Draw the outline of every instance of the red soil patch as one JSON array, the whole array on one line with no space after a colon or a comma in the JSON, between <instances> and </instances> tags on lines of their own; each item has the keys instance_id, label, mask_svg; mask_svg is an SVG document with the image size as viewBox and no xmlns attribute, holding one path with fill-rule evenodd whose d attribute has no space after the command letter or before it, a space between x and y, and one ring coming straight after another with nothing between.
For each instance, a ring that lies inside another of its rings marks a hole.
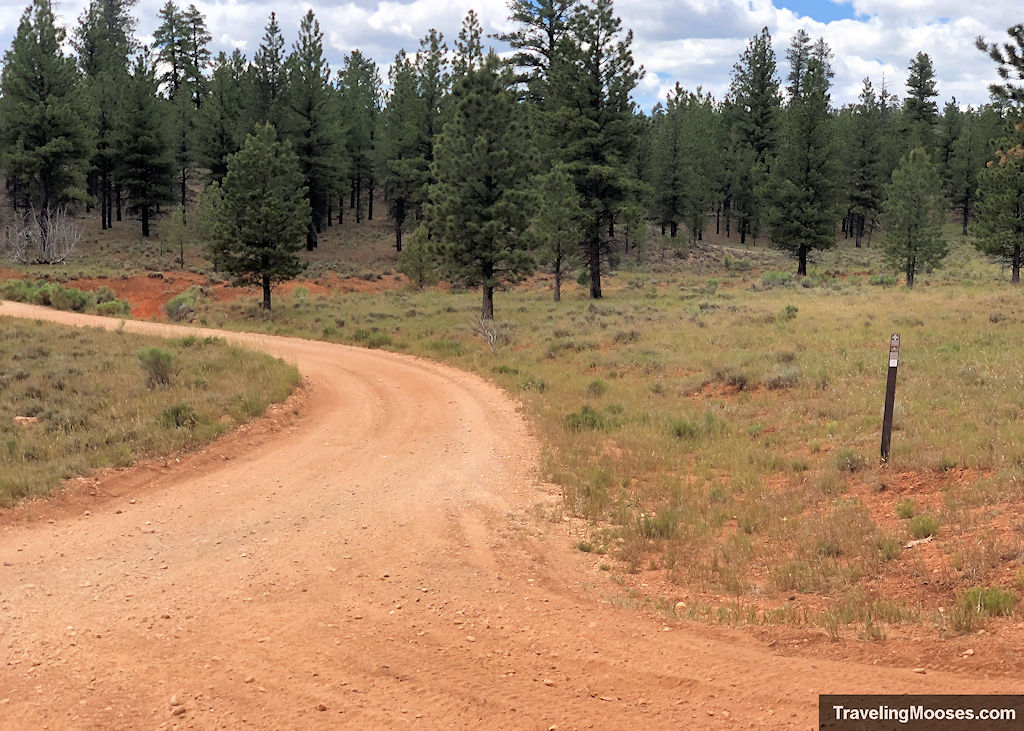
<instances>
[{"instance_id":1,"label":"red soil patch","mask_svg":"<svg viewBox=\"0 0 1024 731\"><path fill-rule=\"evenodd\" d=\"M191 272L174 270L127 277L110 277L80 278L69 281L66 285L85 291L94 291L103 286L109 287L120 298L130 302L132 316L137 319L165 319L164 307L172 298L194 286L202 287L209 296L218 301L225 302L247 296L256 297L261 293L256 288L234 287L221 283L214 283L206 276ZM274 289L274 295L289 295L298 287L305 287L312 295L329 295L333 293L361 293L397 290L406 284L405 277L398 275L372 280L355 277L344 278L330 272L313 280L299 279L284 283ZM0 268L0 280L28 278L24 273Z\"/></svg>"}]
</instances>

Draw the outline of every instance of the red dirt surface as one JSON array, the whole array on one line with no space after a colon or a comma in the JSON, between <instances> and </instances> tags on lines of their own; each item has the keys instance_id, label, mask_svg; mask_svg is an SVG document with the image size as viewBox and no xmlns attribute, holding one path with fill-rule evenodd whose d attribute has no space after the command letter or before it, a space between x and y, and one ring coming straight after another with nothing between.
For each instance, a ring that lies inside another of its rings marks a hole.
<instances>
[{"instance_id":1,"label":"red dirt surface","mask_svg":"<svg viewBox=\"0 0 1024 731\"><path fill-rule=\"evenodd\" d=\"M123 278L115 277L80 278L68 281L66 285L85 291L93 291L107 285L118 297L131 303L131 315L138 320L166 319L164 307L170 299L194 286L201 287L218 301L231 301L244 296L256 297L261 295L257 289L233 287L222 283L213 283L205 276L193 272L170 270ZM274 289L274 295L286 295L303 286L312 294L320 294L360 292L377 292L398 289L406 284L405 278L399 275L369 281L358 277L342 277L331 273L314 280L298 279L282 284ZM24 273L0 268L0 280L25 277Z\"/></svg>"},{"instance_id":2,"label":"red dirt surface","mask_svg":"<svg viewBox=\"0 0 1024 731\"><path fill-rule=\"evenodd\" d=\"M831 659L821 639L799 645L671 619L621 605L621 593L587 555L572 553L570 531L535 516L559 500L554 489L537 481L537 447L508 396L476 376L414 357L325 343L127 321L127 330L165 335L212 334L295 361L307 381L288 407L190 457L83 480L55 501L28 505L7 515L0 527L0 723L4 728L332 728L343 727L690 728L804 728L815 726L819 692L1013 692L1020 684L1014 677L987 677L994 665L983 647L951 673ZM115 328L120 321L0 302L0 314Z\"/></svg>"}]
</instances>

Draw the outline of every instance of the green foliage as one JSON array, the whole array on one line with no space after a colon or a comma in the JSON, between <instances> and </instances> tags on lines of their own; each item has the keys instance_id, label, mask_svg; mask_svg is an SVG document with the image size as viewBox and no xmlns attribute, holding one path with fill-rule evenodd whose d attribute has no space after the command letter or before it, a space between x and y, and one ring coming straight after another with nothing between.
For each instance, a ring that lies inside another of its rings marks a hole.
<instances>
[{"instance_id":1,"label":"green foliage","mask_svg":"<svg viewBox=\"0 0 1024 731\"><path fill-rule=\"evenodd\" d=\"M975 245L983 252L998 257L1011 265L1011 281L1016 284L1020 282L1020 272L1024 239L1024 122L1018 120L1007 125L1007 135L998 142L998 149L992 161L978 174L978 223L975 229Z\"/></svg>"},{"instance_id":2,"label":"green foliage","mask_svg":"<svg viewBox=\"0 0 1024 731\"><path fill-rule=\"evenodd\" d=\"M246 115L240 113L246 106L244 82L246 67L245 57L236 48L231 55L220 52L214 63L206 97L196 121L199 158L200 162L209 169L211 179L220 182L226 174L229 156L241 148L248 128Z\"/></svg>"},{"instance_id":3,"label":"green foliage","mask_svg":"<svg viewBox=\"0 0 1024 731\"><path fill-rule=\"evenodd\" d=\"M136 60L132 76L128 82L124 103L123 126L120 131L120 153L117 168L118 180L128 194L129 202L128 212L139 215L143 237L150 235L150 223L159 205L172 201L171 184L175 170L170 148L169 130L166 123L166 106L156 95L155 66L141 53Z\"/></svg>"},{"instance_id":4,"label":"green foliage","mask_svg":"<svg viewBox=\"0 0 1024 731\"><path fill-rule=\"evenodd\" d=\"M498 58L492 52L480 68L468 72L456 86L453 115L435 146L432 170L437 182L430 187L430 202L426 209L429 227L442 243L442 261L446 277L456 283L482 287L481 318L493 319L493 294L495 289L518 282L533 271L534 263L522 234L528 226L531 201L525 186L532 168L530 157L523 144L523 131Z\"/></svg>"},{"instance_id":5,"label":"green foliage","mask_svg":"<svg viewBox=\"0 0 1024 731\"><path fill-rule=\"evenodd\" d=\"M184 403L177 403L162 411L158 419L161 426L165 428L186 428L193 429L197 424L199 419L198 414L192 406Z\"/></svg>"},{"instance_id":6,"label":"green foliage","mask_svg":"<svg viewBox=\"0 0 1024 731\"><path fill-rule=\"evenodd\" d=\"M558 56L553 60L550 74L551 110L550 122L554 144L574 181L580 200L580 223L591 298L601 298L601 264L608 251L608 228L623 205L636 199L640 186L632 163L638 145L640 132L630 95L643 73L635 67L631 50L632 33L621 34L621 21L614 16L611 0L596 0L595 4L577 6Z\"/></svg>"},{"instance_id":7,"label":"green foliage","mask_svg":"<svg viewBox=\"0 0 1024 731\"><path fill-rule=\"evenodd\" d=\"M916 272L939 266L949 250L942 234L945 206L938 171L923 148L916 148L903 160L895 171L887 191L884 221L887 230L884 247L887 259L906 274L906 286L913 286Z\"/></svg>"},{"instance_id":8,"label":"green foliage","mask_svg":"<svg viewBox=\"0 0 1024 731\"><path fill-rule=\"evenodd\" d=\"M905 499L896 504L896 512L899 517L903 519L911 519L917 512L917 504L911 499Z\"/></svg>"},{"instance_id":9,"label":"green foliage","mask_svg":"<svg viewBox=\"0 0 1024 731\"><path fill-rule=\"evenodd\" d=\"M33 207L39 215L48 216L62 206L85 199L85 172L93 145L86 97L79 83L74 59L63 54L64 30L56 26L49 0L33 0L23 13L11 46L5 54L0 84L0 159L15 199Z\"/></svg>"},{"instance_id":10,"label":"green foliage","mask_svg":"<svg viewBox=\"0 0 1024 731\"><path fill-rule=\"evenodd\" d=\"M157 386L165 386L170 384L175 373L174 358L171 353L158 347L149 347L139 351L138 356L142 369L146 377L146 388L153 388Z\"/></svg>"},{"instance_id":11,"label":"green foliage","mask_svg":"<svg viewBox=\"0 0 1024 731\"><path fill-rule=\"evenodd\" d=\"M117 299L112 290L104 286L94 292L87 292L52 282L13 279L0 283L0 296L10 300L81 312L93 311L98 314L120 316L126 315L131 311L128 301Z\"/></svg>"},{"instance_id":12,"label":"green foliage","mask_svg":"<svg viewBox=\"0 0 1024 731\"><path fill-rule=\"evenodd\" d=\"M938 119L938 109L934 99L937 95L934 68L930 55L919 51L909 64L906 84L907 94L904 103L904 117L909 133L905 143L911 149L921 147L930 155L935 151L935 129Z\"/></svg>"},{"instance_id":13,"label":"green foliage","mask_svg":"<svg viewBox=\"0 0 1024 731\"><path fill-rule=\"evenodd\" d=\"M581 237L580 220L580 200L568 168L563 165L557 165L547 174L539 178L536 187L538 210L532 222L531 231L538 244L537 258L542 267L554 276L554 301L560 301L562 282L578 264L577 251Z\"/></svg>"},{"instance_id":14,"label":"green foliage","mask_svg":"<svg viewBox=\"0 0 1024 731\"><path fill-rule=\"evenodd\" d=\"M257 284L263 288L263 309L271 309L271 289L279 283L292 278L302 271L303 265L296 255L307 227L309 207L297 158L286 143L278 142L272 126L263 125L247 138L242 149L229 158L228 171L221 186L212 186L211 218L212 222L210 252L216 266L230 274L235 285Z\"/></svg>"},{"instance_id":15,"label":"green foliage","mask_svg":"<svg viewBox=\"0 0 1024 731\"><path fill-rule=\"evenodd\" d=\"M165 309L172 320L179 321L186 320L196 311L198 299L201 293L199 289L195 287L190 287L189 289L175 296L166 303Z\"/></svg>"},{"instance_id":16,"label":"green foliage","mask_svg":"<svg viewBox=\"0 0 1024 731\"><path fill-rule=\"evenodd\" d=\"M807 256L810 251L830 248L835 245L836 213L838 172L832 120L830 114L829 75L821 59L810 58L800 86L799 95L792 99L786 114L778 157L772 165L764 194L770 203L766 218L772 234L773 245L794 255L798 259L797 275L807 275Z\"/></svg>"},{"instance_id":17,"label":"green foliage","mask_svg":"<svg viewBox=\"0 0 1024 731\"><path fill-rule=\"evenodd\" d=\"M908 525L911 535L916 539L923 539L937 534L939 525L937 520L931 516L923 514L919 514L911 517Z\"/></svg>"},{"instance_id":18,"label":"green foliage","mask_svg":"<svg viewBox=\"0 0 1024 731\"><path fill-rule=\"evenodd\" d=\"M323 227L329 197L335 189L338 181L345 178L348 162L346 157L344 128L341 116L340 101L330 82L330 69L323 52L323 34L312 10L308 10L300 23L298 38L285 64L287 74L282 137L291 143L304 181L299 187L305 190L308 203L306 246L309 250L316 248L319 234Z\"/></svg>"},{"instance_id":19,"label":"green foliage","mask_svg":"<svg viewBox=\"0 0 1024 731\"><path fill-rule=\"evenodd\" d=\"M399 271L407 277L418 290L438 282L438 258L436 248L428 238L425 226L420 225L416 230L399 254L397 267Z\"/></svg>"}]
</instances>

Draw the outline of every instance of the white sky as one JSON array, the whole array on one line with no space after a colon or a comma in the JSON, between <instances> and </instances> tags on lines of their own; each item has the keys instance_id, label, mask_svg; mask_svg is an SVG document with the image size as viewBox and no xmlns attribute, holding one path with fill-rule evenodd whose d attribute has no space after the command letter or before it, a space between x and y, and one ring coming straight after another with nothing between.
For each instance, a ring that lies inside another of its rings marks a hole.
<instances>
[{"instance_id":1,"label":"white sky","mask_svg":"<svg viewBox=\"0 0 1024 731\"><path fill-rule=\"evenodd\" d=\"M998 43L1007 39L1006 28L1024 21L1024 4L1019 0L988 0L980 7L958 0L617 0L615 8L625 27L634 29L634 55L648 72L635 93L638 103L646 110L677 81L692 90L699 84L720 99L728 86L730 70L750 38L766 25L773 36L781 76L785 76L784 51L796 29L805 28L812 37L823 36L835 53L834 103L841 104L855 100L864 77L869 75L878 87L884 75L888 87L902 97L908 61L920 50L930 54L935 65L941 104L954 95L961 104L980 104L988 100L987 84L998 80L993 62L973 47L976 35ZM328 0L310 5L237 0L195 0L195 5L206 15L215 50L240 48L249 58L258 46L270 11L275 10L290 48L300 18L311 6L320 22L331 67L338 68L345 53L357 47L379 62L383 77L398 48L412 52L428 29L434 26L453 42L466 10L475 7L488 34L509 29L506 0ZM26 3L0 0L0 42L7 49ZM164 0L138 0L139 35L146 41L156 25L157 13ZM59 17L70 31L86 4L84 0L52 0Z\"/></svg>"}]
</instances>

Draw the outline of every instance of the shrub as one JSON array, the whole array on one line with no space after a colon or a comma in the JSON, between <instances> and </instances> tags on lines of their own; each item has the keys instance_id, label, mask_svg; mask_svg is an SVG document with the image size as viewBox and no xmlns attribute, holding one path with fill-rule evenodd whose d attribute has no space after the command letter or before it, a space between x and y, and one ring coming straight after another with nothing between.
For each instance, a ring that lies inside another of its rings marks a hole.
<instances>
[{"instance_id":1,"label":"shrub","mask_svg":"<svg viewBox=\"0 0 1024 731\"><path fill-rule=\"evenodd\" d=\"M866 466L866 460L854 450L850 448L842 448L837 451L835 457L835 462L836 466L840 471L847 472L856 472L862 469Z\"/></svg>"},{"instance_id":2,"label":"shrub","mask_svg":"<svg viewBox=\"0 0 1024 731\"><path fill-rule=\"evenodd\" d=\"M196 311L198 299L200 293L197 288L192 287L169 300L165 306L165 310L172 319L176 321L181 321L186 319Z\"/></svg>"},{"instance_id":3,"label":"shrub","mask_svg":"<svg viewBox=\"0 0 1024 731\"><path fill-rule=\"evenodd\" d=\"M958 596L953 608L951 623L954 631L965 634L974 631L980 623L981 618L992 616L1011 616L1018 601L1017 597L1009 591L996 587L986 587L976 586Z\"/></svg>"},{"instance_id":4,"label":"shrub","mask_svg":"<svg viewBox=\"0 0 1024 731\"><path fill-rule=\"evenodd\" d=\"M172 380L174 373L173 362L174 358L172 354L157 347L150 347L139 351L138 356L143 370L146 376L146 382L147 388L152 388L158 385L168 385Z\"/></svg>"},{"instance_id":5,"label":"shrub","mask_svg":"<svg viewBox=\"0 0 1024 731\"><path fill-rule=\"evenodd\" d=\"M593 397L599 397L604 395L607 390L607 386L603 380L596 379L587 384L586 391L587 395Z\"/></svg>"},{"instance_id":6,"label":"shrub","mask_svg":"<svg viewBox=\"0 0 1024 731\"><path fill-rule=\"evenodd\" d=\"M379 348L388 346L392 344L392 340L389 335L377 331L362 329L357 329L352 336L353 340L368 348Z\"/></svg>"},{"instance_id":7,"label":"shrub","mask_svg":"<svg viewBox=\"0 0 1024 731\"><path fill-rule=\"evenodd\" d=\"M913 516L910 520L909 527L911 535L916 539L923 539L937 534L938 528L938 522L934 517L927 515L921 514Z\"/></svg>"},{"instance_id":8,"label":"shrub","mask_svg":"<svg viewBox=\"0 0 1024 731\"><path fill-rule=\"evenodd\" d=\"M675 537L678 531L678 526L680 518L678 511L668 508L663 508L653 516L645 513L638 516L637 525L637 530L643 537L651 539L669 539Z\"/></svg>"},{"instance_id":9,"label":"shrub","mask_svg":"<svg viewBox=\"0 0 1024 731\"><path fill-rule=\"evenodd\" d=\"M695 439L698 435L698 428L697 424L691 421L680 419L672 419L669 424L669 433L675 438L679 440L685 439L690 440Z\"/></svg>"},{"instance_id":10,"label":"shrub","mask_svg":"<svg viewBox=\"0 0 1024 731\"><path fill-rule=\"evenodd\" d=\"M913 500L905 499L896 504L896 512L899 517L903 519L908 519L913 518L917 511L916 503Z\"/></svg>"},{"instance_id":11,"label":"shrub","mask_svg":"<svg viewBox=\"0 0 1024 731\"><path fill-rule=\"evenodd\" d=\"M130 315L130 306L128 302L120 299L113 299L115 300L100 302L96 307L96 313L103 316L122 317Z\"/></svg>"},{"instance_id":12,"label":"shrub","mask_svg":"<svg viewBox=\"0 0 1024 731\"><path fill-rule=\"evenodd\" d=\"M190 406L183 403L178 403L164 410L159 417L159 422L162 427L169 428L194 428L198 422L198 413Z\"/></svg>"},{"instance_id":13,"label":"shrub","mask_svg":"<svg viewBox=\"0 0 1024 731\"><path fill-rule=\"evenodd\" d=\"M764 379L765 386L769 389L775 390L791 388L797 385L799 372L796 367L789 366L777 369L768 373Z\"/></svg>"},{"instance_id":14,"label":"shrub","mask_svg":"<svg viewBox=\"0 0 1024 731\"><path fill-rule=\"evenodd\" d=\"M870 276L868 282L870 285L888 287L895 286L896 282L895 276L890 274L875 274Z\"/></svg>"},{"instance_id":15,"label":"shrub","mask_svg":"<svg viewBox=\"0 0 1024 731\"><path fill-rule=\"evenodd\" d=\"M789 321L795 319L798 312L798 307L788 303L779 313L778 318L781 321Z\"/></svg>"},{"instance_id":16,"label":"shrub","mask_svg":"<svg viewBox=\"0 0 1024 731\"><path fill-rule=\"evenodd\" d=\"M90 306L91 302L90 295L78 289L70 288L66 288L58 284L46 285L49 290L49 299L52 306L62 310L69 310L77 312L83 312Z\"/></svg>"},{"instance_id":17,"label":"shrub","mask_svg":"<svg viewBox=\"0 0 1024 731\"><path fill-rule=\"evenodd\" d=\"M596 411L590 406L585 404L580 411L568 414L565 421L566 427L569 431L578 432L607 429L609 425L608 419L602 414Z\"/></svg>"},{"instance_id":18,"label":"shrub","mask_svg":"<svg viewBox=\"0 0 1024 731\"><path fill-rule=\"evenodd\" d=\"M767 271L762 274L760 281L762 286L768 289L778 287L789 286L793 280L793 275L787 272Z\"/></svg>"}]
</instances>

